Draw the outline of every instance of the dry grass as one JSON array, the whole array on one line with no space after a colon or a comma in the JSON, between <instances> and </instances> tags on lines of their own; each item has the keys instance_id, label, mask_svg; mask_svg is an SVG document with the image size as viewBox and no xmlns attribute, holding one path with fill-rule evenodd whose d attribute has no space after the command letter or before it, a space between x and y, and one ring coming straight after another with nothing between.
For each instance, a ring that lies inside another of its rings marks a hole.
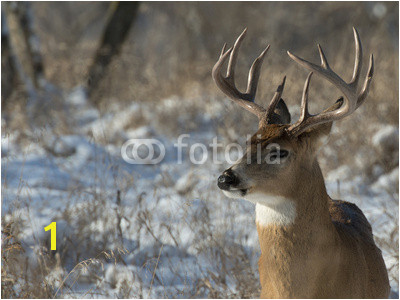
<instances>
[{"instance_id":1,"label":"dry grass","mask_svg":"<svg viewBox=\"0 0 400 300\"><path fill-rule=\"evenodd\" d=\"M55 220L58 226L57 243L57 251L49 251L50 245L49 239L44 237L35 237L34 245L30 245L28 253L23 252L27 245L23 245L17 240L25 229L33 226L29 220L30 203L22 204L24 212L7 216L14 221L3 225L2 238L2 297L7 298L95 297L141 298L149 296L153 285L164 286L163 279L166 266L171 274L182 282L187 282L180 288L165 287L162 297L191 297L236 298L253 298L259 293L259 285L255 266L251 261L248 247L226 236L226 232L232 230L234 223L228 220L219 230L215 231L215 212L211 213L212 208L204 204L193 209L190 204L183 203L182 209L185 216L180 224L172 225L175 216L171 215L164 221L160 222L153 205L159 203L161 194L154 191L154 203L145 200L145 192L139 193L134 203L126 204L125 199L131 187L127 183L132 182L131 175L125 175L125 185L120 182L113 191L106 188L108 177L99 177L89 191L78 186L71 187L66 206ZM196 281L192 281L176 264L176 260L164 253L163 248L174 249L182 254L181 265L188 254L181 235L188 230L195 236L193 244L199 257L193 257L194 264L200 273ZM129 280L123 281L107 273L112 264L119 268L131 265L135 266L137 271L129 270ZM190 190L184 196L189 202L196 197ZM164 259L162 271L158 269L160 258ZM170 185L167 180L157 188ZM211 192L204 197L210 199L214 193ZM153 245L152 250L147 247L150 240ZM239 235L235 240L246 240ZM3 192L7 193L7 187L3 185ZM99 163L104 163L104 159L99 158ZM17 219L19 215L28 217ZM90 284L90 288L80 287ZM16 198L25 198L22 194ZM211 270L206 266L215 266ZM17 205L22 200L16 199ZM137 257L134 261L130 255Z\"/></svg>"}]
</instances>

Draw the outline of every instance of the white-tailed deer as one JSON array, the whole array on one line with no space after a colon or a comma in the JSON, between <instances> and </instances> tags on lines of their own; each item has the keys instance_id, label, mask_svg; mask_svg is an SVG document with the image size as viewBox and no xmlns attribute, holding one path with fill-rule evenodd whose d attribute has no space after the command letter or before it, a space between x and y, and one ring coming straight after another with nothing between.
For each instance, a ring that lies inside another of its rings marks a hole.
<instances>
[{"instance_id":1,"label":"white-tailed deer","mask_svg":"<svg viewBox=\"0 0 400 300\"><path fill-rule=\"evenodd\" d=\"M321 66L306 61L288 52L289 57L311 72L306 79L302 95L300 119L294 124L290 124L290 113L281 97L285 82L285 77L275 93L269 105L266 109L254 102L262 62L269 46L261 54L254 62L250 70L246 92L242 93L235 87L234 72L239 48L244 38L246 30L239 36L232 48L226 50L224 46L219 59L213 68L212 75L218 87L235 102L258 117L259 121L259 129L252 137L245 154L235 165L225 171L218 179L218 186L228 197L245 199L256 204L256 222L261 250L259 265L262 298L388 298L390 290L387 271L381 252L374 242L371 226L362 212L356 205L345 201L331 199L327 193L323 177L316 157L317 151L324 143L329 134L333 122L351 114L363 103L367 95L373 74L373 58L371 54L367 76L361 89L357 92L362 62L362 52L360 39L357 30L353 27L355 43L355 64L352 79L348 84L332 71L320 46L318 48L321 60ZM325 78L341 91L344 96L323 112L315 115L308 114L308 92L312 71ZM226 77L221 74L223 64L229 58ZM278 159L280 163L271 163L271 159Z\"/></svg>"}]
</instances>

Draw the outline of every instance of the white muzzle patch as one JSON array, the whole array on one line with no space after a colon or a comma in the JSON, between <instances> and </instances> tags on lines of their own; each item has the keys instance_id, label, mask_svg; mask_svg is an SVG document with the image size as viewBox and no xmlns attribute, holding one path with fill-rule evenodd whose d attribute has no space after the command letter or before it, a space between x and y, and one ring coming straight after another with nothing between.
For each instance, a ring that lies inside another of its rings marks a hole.
<instances>
[{"instance_id":1,"label":"white muzzle patch","mask_svg":"<svg viewBox=\"0 0 400 300\"><path fill-rule=\"evenodd\" d=\"M233 189L229 190L222 190L222 191L227 197L235 199L239 199L243 198L243 194L242 190L236 189Z\"/></svg>"}]
</instances>

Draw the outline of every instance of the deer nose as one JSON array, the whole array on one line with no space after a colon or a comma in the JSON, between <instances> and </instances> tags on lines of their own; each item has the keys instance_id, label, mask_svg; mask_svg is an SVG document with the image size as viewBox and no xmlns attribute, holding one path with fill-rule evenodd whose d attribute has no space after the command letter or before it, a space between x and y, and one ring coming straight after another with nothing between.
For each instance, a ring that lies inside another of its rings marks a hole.
<instances>
[{"instance_id":1,"label":"deer nose","mask_svg":"<svg viewBox=\"0 0 400 300\"><path fill-rule=\"evenodd\" d=\"M223 190L229 190L230 188L238 183L238 179L233 172L229 169L225 171L224 171L222 175L218 177L218 187Z\"/></svg>"}]
</instances>

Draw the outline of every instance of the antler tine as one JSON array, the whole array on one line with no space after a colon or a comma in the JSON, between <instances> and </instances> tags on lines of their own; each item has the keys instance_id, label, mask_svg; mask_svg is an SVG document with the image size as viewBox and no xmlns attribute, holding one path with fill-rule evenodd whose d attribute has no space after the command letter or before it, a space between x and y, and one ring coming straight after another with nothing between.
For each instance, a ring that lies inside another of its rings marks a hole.
<instances>
[{"instance_id":1,"label":"antler tine","mask_svg":"<svg viewBox=\"0 0 400 300\"><path fill-rule=\"evenodd\" d=\"M321 66L325 69L330 69L330 67L327 60L325 55L320 44L317 44L318 49L321 61Z\"/></svg>"},{"instance_id":2,"label":"antler tine","mask_svg":"<svg viewBox=\"0 0 400 300\"><path fill-rule=\"evenodd\" d=\"M236 40L228 63L227 72L226 78L232 82L232 84L234 84L235 66L236 66L237 58L239 51L240 45L241 47L242 42L245 37L247 32L247 28L246 27Z\"/></svg>"},{"instance_id":3,"label":"antler tine","mask_svg":"<svg viewBox=\"0 0 400 300\"><path fill-rule=\"evenodd\" d=\"M359 79L361 71L362 65L362 50L360 38L358 32L354 26L353 28L354 37L355 43L355 62L354 66L353 75L349 85L356 86L357 86Z\"/></svg>"},{"instance_id":4,"label":"antler tine","mask_svg":"<svg viewBox=\"0 0 400 300\"><path fill-rule=\"evenodd\" d=\"M264 51L256 58L251 67L249 72L248 81L246 92L247 94L252 95L253 99L255 96L259 79L261 68L265 55L271 46L269 44Z\"/></svg>"},{"instance_id":5,"label":"antler tine","mask_svg":"<svg viewBox=\"0 0 400 300\"><path fill-rule=\"evenodd\" d=\"M215 65L214 66L212 72L212 76L214 80L217 84L224 92L225 93L229 91L231 95L234 91L230 91L229 89L229 85L225 78L222 76L221 71L223 65L227 58L230 54L233 48L229 48L224 54L223 51L224 51L226 47L226 43L225 43L222 49L222 51L219 59Z\"/></svg>"},{"instance_id":6,"label":"antler tine","mask_svg":"<svg viewBox=\"0 0 400 300\"><path fill-rule=\"evenodd\" d=\"M301 111L300 120L299 118L300 123L307 120L306 119L310 116L308 109L308 94L310 81L313 74L313 72L310 72L306 79L305 84L303 89L301 107Z\"/></svg>"},{"instance_id":7,"label":"antler tine","mask_svg":"<svg viewBox=\"0 0 400 300\"><path fill-rule=\"evenodd\" d=\"M362 89L358 98L357 105L356 109L363 103L367 95L368 95L370 84L372 80L374 69L374 63L373 54L370 55L370 56L368 72L363 85Z\"/></svg>"},{"instance_id":8,"label":"antler tine","mask_svg":"<svg viewBox=\"0 0 400 300\"><path fill-rule=\"evenodd\" d=\"M289 127L289 130L292 135L296 135L304 131L309 125L310 120L312 119L312 115L309 114L308 105L308 100L309 86L311 78L314 72L310 72L308 75L303 88L301 103L301 113L298 121Z\"/></svg>"},{"instance_id":9,"label":"antler tine","mask_svg":"<svg viewBox=\"0 0 400 300\"><path fill-rule=\"evenodd\" d=\"M224 55L226 48L227 44L225 42L221 51L220 57L218 58L220 58Z\"/></svg>"},{"instance_id":10,"label":"antler tine","mask_svg":"<svg viewBox=\"0 0 400 300\"><path fill-rule=\"evenodd\" d=\"M242 107L254 114L261 120L264 116L266 111L263 107L255 103L254 102L257 87L262 63L269 46L262 52L258 58L254 61L249 73L248 85L246 93L242 93L236 88L234 80L235 69L238 51L246 33L246 28L237 39L233 47L229 49L225 52L226 45L224 45L220 56L212 71L212 75L215 82L221 91ZM226 78L221 73L222 67L228 57L229 55L229 60Z\"/></svg>"},{"instance_id":11,"label":"antler tine","mask_svg":"<svg viewBox=\"0 0 400 300\"><path fill-rule=\"evenodd\" d=\"M343 93L345 98L343 104L338 108L331 111L325 111L316 115L309 115L307 109L307 97L309 80L311 77L311 73L307 79L304 91L303 90L302 111L305 115L301 117L299 121L289 127L289 131L293 134L297 135L304 131L308 128L315 125L340 119L354 112L363 102L367 96L370 84L373 74L373 57L371 54L369 69L361 92L357 95L357 87L360 75L362 60L362 51L361 42L357 30L353 28L355 43L355 61L352 79L348 84L336 74L330 67L323 51L319 44L318 48L321 60L321 66L309 62L287 51L288 55L295 61L307 69L315 72L329 81Z\"/></svg>"}]
</instances>

